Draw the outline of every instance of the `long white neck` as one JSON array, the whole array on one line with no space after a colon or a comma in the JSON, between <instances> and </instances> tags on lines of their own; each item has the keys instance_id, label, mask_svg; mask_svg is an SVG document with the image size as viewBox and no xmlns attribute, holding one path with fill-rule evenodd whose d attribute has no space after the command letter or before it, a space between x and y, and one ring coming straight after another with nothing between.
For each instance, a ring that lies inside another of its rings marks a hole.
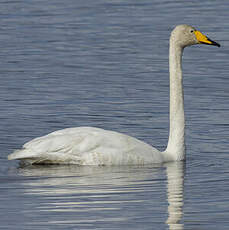
<instances>
[{"instance_id":1,"label":"long white neck","mask_svg":"<svg viewBox=\"0 0 229 230\"><path fill-rule=\"evenodd\" d=\"M167 147L166 152L175 160L183 160L185 157L185 120L184 113L183 90L182 67L182 59L183 49L181 46L177 45L173 37L171 35L170 42L169 60L170 80L170 123L169 138Z\"/></svg>"}]
</instances>

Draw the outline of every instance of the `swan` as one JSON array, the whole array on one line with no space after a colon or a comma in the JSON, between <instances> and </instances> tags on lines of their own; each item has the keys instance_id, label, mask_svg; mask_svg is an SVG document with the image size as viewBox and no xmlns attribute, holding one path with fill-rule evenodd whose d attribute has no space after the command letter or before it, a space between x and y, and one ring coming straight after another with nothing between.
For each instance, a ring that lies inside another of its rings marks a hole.
<instances>
[{"instance_id":1,"label":"swan","mask_svg":"<svg viewBox=\"0 0 229 230\"><path fill-rule=\"evenodd\" d=\"M180 161L185 160L185 122L184 111L182 73L182 55L185 47L197 44L206 44L220 47L220 44L210 39L192 26L186 25L178 25L173 30L170 37L169 60L170 84L170 130L167 148L162 152L158 150L150 145L130 136L116 132L93 127L84 127L68 128L56 131L44 136L36 138L24 144L22 150L17 150L8 156L8 160L20 160L27 164L66 164L89 165L140 165L173 161Z\"/></svg>"}]
</instances>

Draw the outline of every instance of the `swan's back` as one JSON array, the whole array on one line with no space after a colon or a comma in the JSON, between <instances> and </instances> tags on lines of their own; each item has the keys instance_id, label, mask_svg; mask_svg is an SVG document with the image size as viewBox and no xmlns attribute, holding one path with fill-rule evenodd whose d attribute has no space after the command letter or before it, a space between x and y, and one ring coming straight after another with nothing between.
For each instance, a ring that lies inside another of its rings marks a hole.
<instances>
[{"instance_id":1,"label":"swan's back","mask_svg":"<svg viewBox=\"0 0 229 230\"><path fill-rule=\"evenodd\" d=\"M22 150L16 150L13 154L9 155L9 159L18 159L26 161L24 162L35 163L67 164L90 165L107 165L136 164L159 163L163 161L161 153L151 146L130 136L112 131L109 131L98 128L88 127L79 127L77 128L70 128L57 131L54 132L42 137L36 138L24 145Z\"/></svg>"}]
</instances>

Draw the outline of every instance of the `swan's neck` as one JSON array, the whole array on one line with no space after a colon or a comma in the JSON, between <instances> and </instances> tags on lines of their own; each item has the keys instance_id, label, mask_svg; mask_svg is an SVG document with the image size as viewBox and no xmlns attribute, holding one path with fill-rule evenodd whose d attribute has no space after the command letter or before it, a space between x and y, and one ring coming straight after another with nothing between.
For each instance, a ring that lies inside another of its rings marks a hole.
<instances>
[{"instance_id":1,"label":"swan's neck","mask_svg":"<svg viewBox=\"0 0 229 230\"><path fill-rule=\"evenodd\" d=\"M166 151L171 156L173 160L183 160L185 157L185 121L184 112L183 91L182 68L182 60L183 48L176 44L172 37L170 40L169 62L170 76L170 125L168 145Z\"/></svg>"}]
</instances>

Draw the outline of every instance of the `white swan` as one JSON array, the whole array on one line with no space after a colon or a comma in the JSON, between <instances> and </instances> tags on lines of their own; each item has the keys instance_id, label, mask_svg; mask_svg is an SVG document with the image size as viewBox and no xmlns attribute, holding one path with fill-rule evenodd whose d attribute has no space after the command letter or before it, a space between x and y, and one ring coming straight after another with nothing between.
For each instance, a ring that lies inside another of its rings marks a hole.
<instances>
[{"instance_id":1,"label":"white swan","mask_svg":"<svg viewBox=\"0 0 229 230\"><path fill-rule=\"evenodd\" d=\"M185 124L183 98L182 71L182 54L185 47L200 43L217 46L221 45L211 40L193 27L186 25L179 25L172 31L170 39L169 61L170 77L170 131L168 145L165 151L161 152L155 148L135 138L119 133L91 127L82 127L65 129L54 132L42 137L36 138L25 144L21 150L18 150L8 156L8 160L16 159L24 161L27 163L35 164L39 163L56 164L100 165L117 165L140 164L162 163L163 162L185 160Z\"/></svg>"}]
</instances>

